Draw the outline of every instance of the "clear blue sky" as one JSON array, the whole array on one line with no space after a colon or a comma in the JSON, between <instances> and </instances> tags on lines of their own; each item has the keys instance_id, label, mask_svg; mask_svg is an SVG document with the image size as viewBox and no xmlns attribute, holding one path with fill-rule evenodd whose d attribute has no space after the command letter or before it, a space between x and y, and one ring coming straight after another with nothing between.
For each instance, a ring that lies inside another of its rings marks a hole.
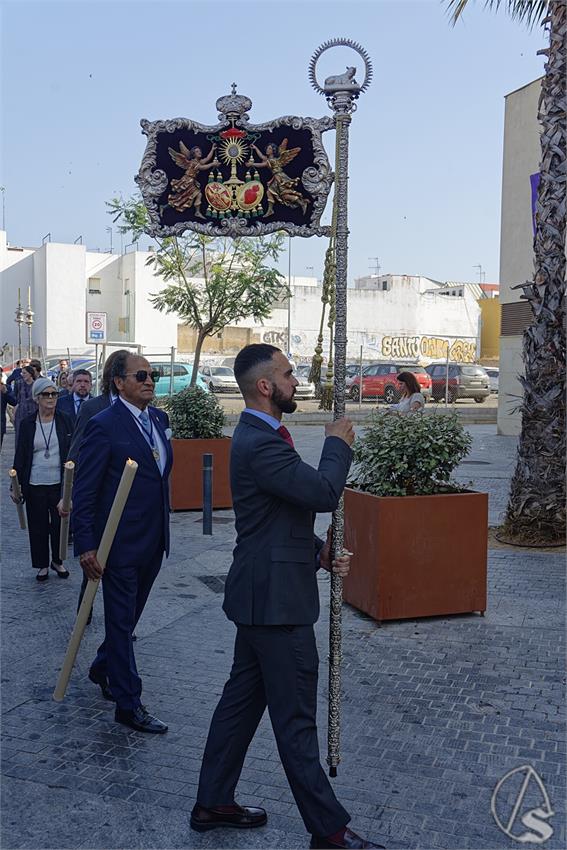
<instances>
[{"instance_id":1,"label":"clear blue sky","mask_svg":"<svg viewBox=\"0 0 567 850\"><path fill-rule=\"evenodd\" d=\"M544 59L535 52L547 42L544 33L484 9L484 0L472 0L463 20L453 29L441 0L336 0L270 0L123 2L112 0L60 2L2 2L2 169L0 184L5 187L6 228L11 245L38 245L49 231L53 241L72 242L80 235L89 248L108 249L110 220L104 202L116 193L131 194L145 144L138 121L181 116L215 124L215 102L236 80L239 90L253 99L252 122L262 122L282 114L329 115L325 100L310 87L306 71L313 50L326 39L343 35L363 44L373 59L375 80L360 100L351 128L349 280L368 273L378 256L382 273L423 274L437 279L478 280L477 263L481 263L488 283L498 278L504 95L542 75ZM325 243L317 238L293 240L292 274L321 274ZM320 76L343 71L352 58L341 50L325 55ZM114 232L114 248L120 247L120 237Z\"/></svg>"}]
</instances>

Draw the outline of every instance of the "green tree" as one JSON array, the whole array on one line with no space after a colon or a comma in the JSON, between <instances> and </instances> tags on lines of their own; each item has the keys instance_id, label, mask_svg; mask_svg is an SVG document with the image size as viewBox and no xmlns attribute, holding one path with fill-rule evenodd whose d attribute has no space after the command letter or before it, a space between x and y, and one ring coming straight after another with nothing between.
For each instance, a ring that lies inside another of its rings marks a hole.
<instances>
[{"instance_id":1,"label":"green tree","mask_svg":"<svg viewBox=\"0 0 567 850\"><path fill-rule=\"evenodd\" d=\"M151 295L150 301L159 311L177 314L183 322L198 331L190 386L195 386L203 341L208 337L217 334L230 324L249 318L259 322L269 317L274 303L289 294L282 275L272 266L283 249L284 236L223 238L191 233L187 235L154 239L157 246L147 261L167 284L160 292ZM129 235L135 243L146 231L149 221L147 210L140 198L136 196L127 199L113 198L107 205L121 232Z\"/></svg>"},{"instance_id":2,"label":"green tree","mask_svg":"<svg viewBox=\"0 0 567 850\"><path fill-rule=\"evenodd\" d=\"M564 539L566 527L565 454L566 439L565 424L566 374L565 325L566 163L566 78L567 4L562 0L485 0L485 6L496 9L503 4L512 17L527 24L542 23L549 32L549 46L539 52L547 56L540 97L538 117L541 124L540 179L536 212L536 232L534 240L534 278L520 285L532 309L533 319L523 336L524 375L520 377L524 392L521 405L522 421L516 468L512 479L504 530L513 538L536 542L553 542ZM467 0L446 0L454 24L468 5Z\"/></svg>"}]
</instances>

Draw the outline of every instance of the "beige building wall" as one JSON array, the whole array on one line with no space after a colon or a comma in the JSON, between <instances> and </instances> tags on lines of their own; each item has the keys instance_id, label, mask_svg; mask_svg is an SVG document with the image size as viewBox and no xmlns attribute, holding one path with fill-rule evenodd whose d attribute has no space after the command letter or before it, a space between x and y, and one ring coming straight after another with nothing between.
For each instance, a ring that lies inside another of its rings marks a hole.
<instances>
[{"instance_id":1,"label":"beige building wall","mask_svg":"<svg viewBox=\"0 0 567 850\"><path fill-rule=\"evenodd\" d=\"M502 330L500 338L500 363L498 417L498 434L519 434L522 419L517 408L524 392L517 376L523 373L521 325L530 317L527 310L519 308L521 290L512 290L513 286L520 284L533 277L533 235L530 175L539 171L540 153L540 127L537 118L541 78L505 96L505 107L500 257L500 302L502 306Z\"/></svg>"}]
</instances>

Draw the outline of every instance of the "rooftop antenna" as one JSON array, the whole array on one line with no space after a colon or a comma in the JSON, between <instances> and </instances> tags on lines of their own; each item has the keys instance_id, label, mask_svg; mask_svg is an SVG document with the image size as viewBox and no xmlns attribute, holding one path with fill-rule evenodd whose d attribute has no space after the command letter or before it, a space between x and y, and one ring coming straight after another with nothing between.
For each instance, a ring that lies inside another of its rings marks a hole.
<instances>
[{"instance_id":1,"label":"rooftop antenna","mask_svg":"<svg viewBox=\"0 0 567 850\"><path fill-rule=\"evenodd\" d=\"M473 266L474 268L478 269L479 279L479 284L482 285L485 281L486 275L482 268L482 266L480 263Z\"/></svg>"},{"instance_id":2,"label":"rooftop antenna","mask_svg":"<svg viewBox=\"0 0 567 850\"><path fill-rule=\"evenodd\" d=\"M381 266L378 257L374 257L370 258L367 258L371 261L374 261L374 267L370 266L371 270L373 269L375 274L379 277Z\"/></svg>"}]
</instances>

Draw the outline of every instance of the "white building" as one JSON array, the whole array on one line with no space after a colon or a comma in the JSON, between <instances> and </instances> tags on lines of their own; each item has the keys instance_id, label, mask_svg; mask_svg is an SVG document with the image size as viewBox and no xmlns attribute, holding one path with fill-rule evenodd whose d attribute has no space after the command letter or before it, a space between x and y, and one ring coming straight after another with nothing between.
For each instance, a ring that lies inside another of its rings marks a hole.
<instances>
[{"instance_id":1,"label":"white building","mask_svg":"<svg viewBox=\"0 0 567 850\"><path fill-rule=\"evenodd\" d=\"M132 343L141 345L148 354L166 353L173 346L189 356L195 343L191 333L174 314L159 313L150 302L150 296L163 288L163 282L147 264L150 252L136 252L120 255L87 251L84 245L69 245L48 242L38 248L15 248L6 245L6 234L0 233L1 343L17 344L17 326L14 320L19 290L26 307L28 287L34 312L33 343L47 354L60 354L69 349L73 355L86 352L85 325L87 311L107 312L108 341L121 344ZM361 348L364 360L395 358L403 361L426 363L446 356L447 344L452 360L473 360L477 357L480 313L473 288L459 284L446 285L424 277L386 274L375 281L373 276L357 280L348 293L349 329L348 358L359 359ZM288 307L292 354L296 360L307 360L312 356L319 331L321 311L321 286L315 278L294 277L292 281L293 296ZM287 349L288 299L275 305L270 318L261 326L247 320L207 341L204 350L205 357L236 352L245 342L266 341ZM328 329L324 322L325 355L328 349Z\"/></svg>"},{"instance_id":2,"label":"white building","mask_svg":"<svg viewBox=\"0 0 567 850\"><path fill-rule=\"evenodd\" d=\"M533 278L533 233L531 176L538 173L540 158L540 127L537 120L541 78L505 96L505 109L500 250L500 300L502 305L498 418L498 434L520 434L521 416L517 408L523 395L523 390L517 376L523 374L522 347L523 330L532 322L531 309L527 301L519 299L523 291L511 288Z\"/></svg>"}]
</instances>

